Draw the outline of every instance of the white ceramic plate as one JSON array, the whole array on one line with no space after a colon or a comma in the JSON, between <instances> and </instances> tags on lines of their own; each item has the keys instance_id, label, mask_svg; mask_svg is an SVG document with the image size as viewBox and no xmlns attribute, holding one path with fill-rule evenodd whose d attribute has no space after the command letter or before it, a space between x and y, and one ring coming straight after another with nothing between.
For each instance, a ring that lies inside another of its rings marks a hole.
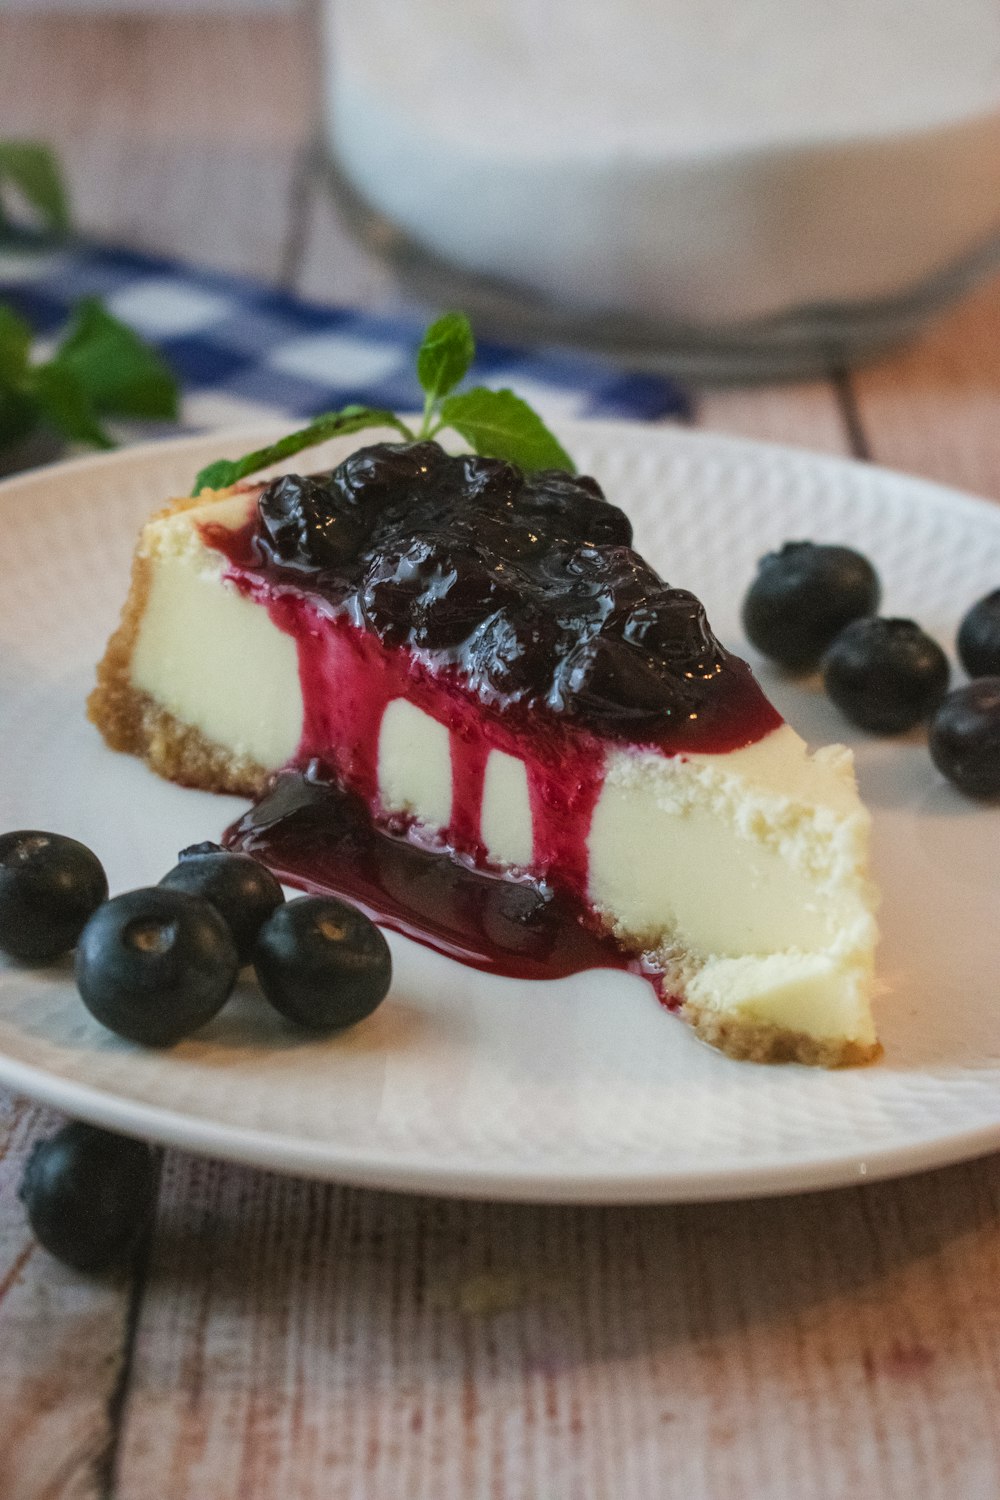
<instances>
[{"instance_id":1,"label":"white ceramic plate","mask_svg":"<svg viewBox=\"0 0 1000 1500\"><path fill-rule=\"evenodd\" d=\"M168 1053L144 1052L102 1031L77 1000L67 964L37 973L0 967L0 1082L98 1123L198 1151L299 1173L389 1187L506 1198L663 1201L749 1195L839 1184L912 1170L1000 1148L1000 810L967 803L935 774L919 736L882 742L851 733L816 688L783 681L755 658L763 683L785 714L813 743L846 737L856 748L862 793L875 814L875 872L884 892L879 1027L886 1055L876 1067L835 1073L734 1062L710 1050L660 1007L642 980L602 970L543 985L480 975L390 933L396 976L390 997L369 1022L338 1038L306 1040L279 1029L248 985L208 1029ZM254 448L269 432L174 442L60 466L0 485L0 828L43 826L77 836L100 852L115 890L155 882L185 844L218 834L242 804L162 783L135 760L108 751L83 716L83 699L124 595L133 534L166 495L185 491L208 458ZM873 467L706 435L620 424L580 424L562 433L574 455L634 517L638 545L670 580L700 593L721 636L740 650L739 601L760 552L791 537L850 541L872 555L884 579L886 612L917 617L949 647L966 605L1000 582L1000 508Z\"/></svg>"}]
</instances>

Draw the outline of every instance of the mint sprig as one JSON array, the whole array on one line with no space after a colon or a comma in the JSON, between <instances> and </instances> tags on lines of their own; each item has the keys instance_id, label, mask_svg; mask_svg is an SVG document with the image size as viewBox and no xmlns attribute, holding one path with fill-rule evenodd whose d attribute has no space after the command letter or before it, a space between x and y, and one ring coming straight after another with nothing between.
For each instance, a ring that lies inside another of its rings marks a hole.
<instances>
[{"instance_id":1,"label":"mint sprig","mask_svg":"<svg viewBox=\"0 0 1000 1500\"><path fill-rule=\"evenodd\" d=\"M465 377L475 357L475 345L469 320L461 313L449 311L427 328L417 355L417 374L426 399L421 424L416 431L392 412L353 405L320 416L308 426L237 460L218 460L198 473L192 493L196 497L203 489L227 487L256 472L330 438L374 427L391 427L407 441L434 439L443 429L453 429L477 454L504 459L528 471L557 467L574 473L573 461L536 412L508 388L496 391L479 385L453 395L455 386Z\"/></svg>"},{"instance_id":2,"label":"mint sprig","mask_svg":"<svg viewBox=\"0 0 1000 1500\"><path fill-rule=\"evenodd\" d=\"M192 494L196 497L204 488L222 489L237 483L247 476L330 439L372 427L393 427L409 440L413 437L411 430L390 411L353 405L322 415L307 427L290 434L268 446L250 453L238 460L218 460L199 471Z\"/></svg>"},{"instance_id":3,"label":"mint sprig","mask_svg":"<svg viewBox=\"0 0 1000 1500\"><path fill-rule=\"evenodd\" d=\"M157 352L145 345L132 330L108 313L96 298L78 302L67 333L47 361L31 361L32 331L8 306L0 305L0 446L8 446L46 424L72 441L104 449L115 446L101 419L112 416L176 419L178 411L177 382Z\"/></svg>"},{"instance_id":4,"label":"mint sprig","mask_svg":"<svg viewBox=\"0 0 1000 1500\"><path fill-rule=\"evenodd\" d=\"M548 468L575 469L571 459L529 404L508 389L494 390L483 387L474 388L448 397L439 405L440 424L458 432L477 453L504 458L529 472Z\"/></svg>"},{"instance_id":5,"label":"mint sprig","mask_svg":"<svg viewBox=\"0 0 1000 1500\"><path fill-rule=\"evenodd\" d=\"M468 319L461 313L451 312L445 314L429 326L424 335L417 357L417 375L425 394L425 422L435 404L465 377L475 357L475 344Z\"/></svg>"}]
</instances>

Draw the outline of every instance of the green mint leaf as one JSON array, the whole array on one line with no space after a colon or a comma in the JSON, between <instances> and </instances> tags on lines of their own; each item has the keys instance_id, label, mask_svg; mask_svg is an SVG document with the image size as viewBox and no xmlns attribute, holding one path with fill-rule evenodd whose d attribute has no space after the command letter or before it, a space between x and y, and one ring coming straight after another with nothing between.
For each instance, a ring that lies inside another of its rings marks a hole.
<instances>
[{"instance_id":1,"label":"green mint leaf","mask_svg":"<svg viewBox=\"0 0 1000 1500\"><path fill-rule=\"evenodd\" d=\"M10 388L20 386L27 369L32 339L31 327L6 306L0 303L0 386Z\"/></svg>"},{"instance_id":2,"label":"green mint leaf","mask_svg":"<svg viewBox=\"0 0 1000 1500\"><path fill-rule=\"evenodd\" d=\"M50 148L39 141L0 141L0 198L6 188L12 185L36 212L46 228L58 235L66 234L71 226L68 199L58 161Z\"/></svg>"},{"instance_id":3,"label":"green mint leaf","mask_svg":"<svg viewBox=\"0 0 1000 1500\"><path fill-rule=\"evenodd\" d=\"M417 373L429 407L451 391L466 374L475 356L475 345L470 324L465 315L457 312L448 312L431 324L425 332L417 357Z\"/></svg>"},{"instance_id":4,"label":"green mint leaf","mask_svg":"<svg viewBox=\"0 0 1000 1500\"><path fill-rule=\"evenodd\" d=\"M99 423L89 396L73 372L51 361L34 367L31 373L30 392L50 422L69 439L103 449L114 447L114 443Z\"/></svg>"},{"instance_id":5,"label":"green mint leaf","mask_svg":"<svg viewBox=\"0 0 1000 1500\"><path fill-rule=\"evenodd\" d=\"M532 408L509 389L495 391L481 386L442 400L438 409L441 423L456 430L478 454L506 459L529 472L549 468L558 468L576 472L572 460Z\"/></svg>"},{"instance_id":6,"label":"green mint leaf","mask_svg":"<svg viewBox=\"0 0 1000 1500\"><path fill-rule=\"evenodd\" d=\"M134 331L109 313L96 297L87 297L76 305L70 327L51 361L73 375L98 413L141 418L175 420L178 415L178 387L172 372L158 353L145 344Z\"/></svg>"},{"instance_id":7,"label":"green mint leaf","mask_svg":"<svg viewBox=\"0 0 1000 1500\"><path fill-rule=\"evenodd\" d=\"M337 436L345 435L371 427L392 427L408 441L413 441L413 433L393 412L350 405L338 411L322 415L307 427L292 433L269 446L246 455L237 461L218 460L200 471L191 494L196 497L205 488L218 489L227 488L251 474Z\"/></svg>"}]
</instances>

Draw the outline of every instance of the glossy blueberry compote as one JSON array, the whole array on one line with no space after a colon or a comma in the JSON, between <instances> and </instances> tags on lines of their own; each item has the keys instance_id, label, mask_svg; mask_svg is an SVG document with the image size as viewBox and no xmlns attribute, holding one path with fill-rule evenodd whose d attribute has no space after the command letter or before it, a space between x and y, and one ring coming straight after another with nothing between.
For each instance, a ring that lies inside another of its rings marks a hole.
<instances>
[{"instance_id":1,"label":"glossy blueberry compote","mask_svg":"<svg viewBox=\"0 0 1000 1500\"><path fill-rule=\"evenodd\" d=\"M526 475L508 463L475 455L450 456L435 442L373 445L356 451L330 474L278 478L259 493L257 516L239 533L206 527L208 538L243 574L282 589L306 589L323 600L326 611L374 634L386 645L405 647L499 713L553 717L608 737L680 750L726 751L753 742L781 721L744 664L720 646L695 595L665 583L631 546L632 528L624 513L605 499L595 479L552 470Z\"/></svg>"},{"instance_id":2,"label":"glossy blueberry compote","mask_svg":"<svg viewBox=\"0 0 1000 1500\"><path fill-rule=\"evenodd\" d=\"M694 594L666 584L632 547L632 526L592 479L552 470L527 475L506 462L474 455L450 456L434 442L362 447L329 474L283 477L261 489L249 520L239 531L204 524L204 539L228 557L227 577L296 640L304 715L299 753L254 809L228 832L227 844L256 855L294 885L355 900L379 919L475 966L520 977L551 977L595 966L636 967L598 927L588 903L588 832L603 778L608 741L682 752L726 753L757 741L782 722L743 663L718 643ZM380 804L379 732L387 706L401 696L449 730L452 792L450 823L430 840ZM486 766L496 749L517 758L525 767L534 852L530 867L512 877L492 864L480 834Z\"/></svg>"}]
</instances>

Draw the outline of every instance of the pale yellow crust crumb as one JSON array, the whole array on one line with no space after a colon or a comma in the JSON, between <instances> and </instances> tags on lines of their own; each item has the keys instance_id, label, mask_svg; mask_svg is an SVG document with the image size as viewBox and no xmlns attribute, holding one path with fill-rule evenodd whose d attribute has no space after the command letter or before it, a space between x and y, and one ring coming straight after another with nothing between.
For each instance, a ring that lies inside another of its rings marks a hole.
<instances>
[{"instance_id":1,"label":"pale yellow crust crumb","mask_svg":"<svg viewBox=\"0 0 1000 1500\"><path fill-rule=\"evenodd\" d=\"M867 1064L877 1060L883 1051L879 1043L868 1044L844 1039L822 1039L767 1023L757 1023L724 1017L711 1009L684 1002L679 1013L705 1042L734 1059L764 1063L796 1062L807 1065L834 1068Z\"/></svg>"}]
</instances>

